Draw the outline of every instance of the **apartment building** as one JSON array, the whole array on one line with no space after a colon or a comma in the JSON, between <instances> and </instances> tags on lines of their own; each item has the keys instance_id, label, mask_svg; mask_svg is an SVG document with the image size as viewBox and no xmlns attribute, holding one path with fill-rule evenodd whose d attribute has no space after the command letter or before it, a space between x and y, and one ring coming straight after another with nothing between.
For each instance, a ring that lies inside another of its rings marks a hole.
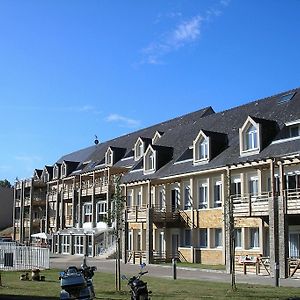
<instances>
[{"instance_id":1,"label":"apartment building","mask_svg":"<svg viewBox=\"0 0 300 300\"><path fill-rule=\"evenodd\" d=\"M17 183L15 187L15 235L23 241L31 239L31 234L38 229L53 234L53 251L60 253L98 255L104 247L111 229L106 220L114 189L113 178L122 175L122 188L126 203L124 213L123 260L133 262L144 260L149 263L157 261L169 261L174 257L184 261L207 264L228 264L231 255L229 233L229 208L233 208L236 255L270 256L271 273L275 265L279 265L281 278L287 276L287 258L299 257L300 247L300 163L299 157L300 145L300 88L286 92L217 113L210 107L167 121L67 155L58 160L55 164L36 171L32 179ZM35 203L36 193L41 194L39 205Z\"/></svg>"}]
</instances>

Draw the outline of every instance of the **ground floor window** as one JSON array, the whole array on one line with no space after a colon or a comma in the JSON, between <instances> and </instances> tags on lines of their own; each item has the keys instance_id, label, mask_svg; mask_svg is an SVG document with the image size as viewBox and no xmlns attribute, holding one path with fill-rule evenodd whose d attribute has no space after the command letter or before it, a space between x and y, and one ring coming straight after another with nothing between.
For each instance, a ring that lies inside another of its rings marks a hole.
<instances>
[{"instance_id":1,"label":"ground floor window","mask_svg":"<svg viewBox=\"0 0 300 300\"><path fill-rule=\"evenodd\" d=\"M250 242L249 247L252 248L259 248L259 229L257 228L250 228Z\"/></svg>"},{"instance_id":2,"label":"ground floor window","mask_svg":"<svg viewBox=\"0 0 300 300\"><path fill-rule=\"evenodd\" d=\"M292 258L299 258L300 256L300 233L290 233L289 236L289 256Z\"/></svg>"},{"instance_id":3,"label":"ground floor window","mask_svg":"<svg viewBox=\"0 0 300 300\"><path fill-rule=\"evenodd\" d=\"M83 255L84 253L84 237L82 236L75 236L74 239L73 250L74 254L78 254Z\"/></svg>"},{"instance_id":4,"label":"ground floor window","mask_svg":"<svg viewBox=\"0 0 300 300\"><path fill-rule=\"evenodd\" d=\"M61 238L61 243L62 251L60 252L65 253L69 253L70 251L70 236L68 235L62 235Z\"/></svg>"},{"instance_id":5,"label":"ground floor window","mask_svg":"<svg viewBox=\"0 0 300 300\"><path fill-rule=\"evenodd\" d=\"M235 240L235 247L237 248L241 248L242 246L242 232L241 228L235 228L234 232Z\"/></svg>"},{"instance_id":6,"label":"ground floor window","mask_svg":"<svg viewBox=\"0 0 300 300\"><path fill-rule=\"evenodd\" d=\"M216 228L214 231L214 239L216 249L218 247L222 247L222 229L220 228Z\"/></svg>"},{"instance_id":7,"label":"ground floor window","mask_svg":"<svg viewBox=\"0 0 300 300\"><path fill-rule=\"evenodd\" d=\"M207 236L207 229L205 228L200 228L199 239L199 244L200 248L207 248L208 245L207 244L208 237Z\"/></svg>"}]
</instances>

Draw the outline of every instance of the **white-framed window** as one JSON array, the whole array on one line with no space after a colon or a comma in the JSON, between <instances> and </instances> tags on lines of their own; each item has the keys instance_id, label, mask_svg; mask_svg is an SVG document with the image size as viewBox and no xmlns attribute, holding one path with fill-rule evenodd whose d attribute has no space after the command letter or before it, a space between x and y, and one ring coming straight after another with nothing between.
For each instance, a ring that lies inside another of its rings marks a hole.
<instances>
[{"instance_id":1,"label":"white-framed window","mask_svg":"<svg viewBox=\"0 0 300 300\"><path fill-rule=\"evenodd\" d=\"M97 202L97 222L105 222L106 220L107 206L107 202L104 200L105 201L101 201Z\"/></svg>"},{"instance_id":2,"label":"white-framed window","mask_svg":"<svg viewBox=\"0 0 300 300\"><path fill-rule=\"evenodd\" d=\"M184 187L184 209L187 210L191 209L191 195L190 186L187 184L185 184Z\"/></svg>"},{"instance_id":3,"label":"white-framed window","mask_svg":"<svg viewBox=\"0 0 300 300\"><path fill-rule=\"evenodd\" d=\"M57 179L59 176L59 169L57 165L55 165L53 169L53 179Z\"/></svg>"},{"instance_id":4,"label":"white-framed window","mask_svg":"<svg viewBox=\"0 0 300 300\"><path fill-rule=\"evenodd\" d=\"M165 209L165 194L164 189L161 188L158 193L158 204L159 210L161 210Z\"/></svg>"},{"instance_id":5,"label":"white-framed window","mask_svg":"<svg viewBox=\"0 0 300 300\"><path fill-rule=\"evenodd\" d=\"M66 253L65 254L70 252L70 235L62 235L61 237L61 241L62 253Z\"/></svg>"},{"instance_id":6,"label":"white-framed window","mask_svg":"<svg viewBox=\"0 0 300 300\"><path fill-rule=\"evenodd\" d=\"M43 172L42 179L43 177L43 182L48 182L49 180L49 175L48 171L44 171L46 172Z\"/></svg>"},{"instance_id":7,"label":"white-framed window","mask_svg":"<svg viewBox=\"0 0 300 300\"><path fill-rule=\"evenodd\" d=\"M165 250L165 236L164 232L160 232L159 235L159 242L158 244L159 252L161 255L164 254Z\"/></svg>"},{"instance_id":8,"label":"white-framed window","mask_svg":"<svg viewBox=\"0 0 300 300\"><path fill-rule=\"evenodd\" d=\"M216 248L218 248L222 247L222 229L220 228L216 228L214 231L214 244Z\"/></svg>"},{"instance_id":9,"label":"white-framed window","mask_svg":"<svg viewBox=\"0 0 300 300\"><path fill-rule=\"evenodd\" d=\"M113 164L113 150L110 148L108 148L105 156L106 164L107 165L112 166Z\"/></svg>"},{"instance_id":10,"label":"white-framed window","mask_svg":"<svg viewBox=\"0 0 300 300\"><path fill-rule=\"evenodd\" d=\"M83 205L83 220L84 224L86 222L92 222L92 205L91 203L87 203Z\"/></svg>"},{"instance_id":11,"label":"white-framed window","mask_svg":"<svg viewBox=\"0 0 300 300\"><path fill-rule=\"evenodd\" d=\"M208 184L203 182L199 184L198 191L198 205L199 209L207 209L208 207Z\"/></svg>"},{"instance_id":12,"label":"white-framed window","mask_svg":"<svg viewBox=\"0 0 300 300\"><path fill-rule=\"evenodd\" d=\"M142 192L140 191L139 190L136 194L136 206L141 207L142 205Z\"/></svg>"},{"instance_id":13,"label":"white-framed window","mask_svg":"<svg viewBox=\"0 0 300 300\"><path fill-rule=\"evenodd\" d=\"M298 137L300 135L300 131L299 124L295 125L289 126L289 137L293 138L294 137Z\"/></svg>"},{"instance_id":14,"label":"white-framed window","mask_svg":"<svg viewBox=\"0 0 300 300\"><path fill-rule=\"evenodd\" d=\"M74 240L73 249L74 254L78 254L83 255L84 253L84 237L82 236L74 236Z\"/></svg>"},{"instance_id":15,"label":"white-framed window","mask_svg":"<svg viewBox=\"0 0 300 300\"><path fill-rule=\"evenodd\" d=\"M153 147L149 147L146 152L144 158L144 172L148 173L150 172L154 172L156 168L156 152L151 148Z\"/></svg>"},{"instance_id":16,"label":"white-framed window","mask_svg":"<svg viewBox=\"0 0 300 300\"><path fill-rule=\"evenodd\" d=\"M222 183L221 181L217 181L214 186L214 206L215 208L223 206L222 205Z\"/></svg>"},{"instance_id":17,"label":"white-framed window","mask_svg":"<svg viewBox=\"0 0 300 300\"><path fill-rule=\"evenodd\" d=\"M235 228L234 231L235 243L235 247L237 248L241 248L242 246L242 232L241 228Z\"/></svg>"},{"instance_id":18,"label":"white-framed window","mask_svg":"<svg viewBox=\"0 0 300 300\"><path fill-rule=\"evenodd\" d=\"M231 195L237 196L241 195L241 179L239 178L235 178L231 184Z\"/></svg>"},{"instance_id":19,"label":"white-framed window","mask_svg":"<svg viewBox=\"0 0 300 300\"><path fill-rule=\"evenodd\" d=\"M298 232L293 232L289 234L289 257L294 258L300 259L300 233Z\"/></svg>"},{"instance_id":20,"label":"white-framed window","mask_svg":"<svg viewBox=\"0 0 300 300\"><path fill-rule=\"evenodd\" d=\"M259 248L259 228L249 228L249 248Z\"/></svg>"},{"instance_id":21,"label":"white-framed window","mask_svg":"<svg viewBox=\"0 0 300 300\"><path fill-rule=\"evenodd\" d=\"M193 143L193 149L194 163L200 163L204 162L204 163L209 161L210 157L210 138L204 134L205 133L201 130L196 138Z\"/></svg>"},{"instance_id":22,"label":"white-framed window","mask_svg":"<svg viewBox=\"0 0 300 300\"><path fill-rule=\"evenodd\" d=\"M258 194L259 193L258 188L258 177L256 176L252 176L251 178L250 176L249 185L249 192L252 197L256 197Z\"/></svg>"},{"instance_id":23,"label":"white-framed window","mask_svg":"<svg viewBox=\"0 0 300 300\"><path fill-rule=\"evenodd\" d=\"M177 188L173 188L171 191L171 208L173 212L177 210L179 205L179 189Z\"/></svg>"},{"instance_id":24,"label":"white-framed window","mask_svg":"<svg viewBox=\"0 0 300 300\"><path fill-rule=\"evenodd\" d=\"M131 191L130 190L127 194L127 207L131 207L132 205L132 201L133 199L132 198L133 192Z\"/></svg>"},{"instance_id":25,"label":"white-framed window","mask_svg":"<svg viewBox=\"0 0 300 300\"><path fill-rule=\"evenodd\" d=\"M249 116L244 124L240 130L240 155L243 156L247 155L251 155L259 153L261 145L260 140L260 134L261 130L260 128L261 124L257 123Z\"/></svg>"},{"instance_id":26,"label":"white-framed window","mask_svg":"<svg viewBox=\"0 0 300 300\"><path fill-rule=\"evenodd\" d=\"M208 233L207 235L208 229L206 228L200 228L199 233L199 244L200 248L207 248L208 244Z\"/></svg>"},{"instance_id":27,"label":"white-framed window","mask_svg":"<svg viewBox=\"0 0 300 300\"><path fill-rule=\"evenodd\" d=\"M253 150L258 148L258 131L256 126L252 125L245 131L244 138L244 149L245 151L249 150Z\"/></svg>"},{"instance_id":28,"label":"white-framed window","mask_svg":"<svg viewBox=\"0 0 300 300\"><path fill-rule=\"evenodd\" d=\"M67 167L65 162L63 162L63 164L61 166L61 173L62 177L65 177L67 174Z\"/></svg>"},{"instance_id":29,"label":"white-framed window","mask_svg":"<svg viewBox=\"0 0 300 300\"><path fill-rule=\"evenodd\" d=\"M134 156L136 161L140 159L143 156L144 152L144 143L142 139L140 138L139 137L135 144L134 149Z\"/></svg>"}]
</instances>

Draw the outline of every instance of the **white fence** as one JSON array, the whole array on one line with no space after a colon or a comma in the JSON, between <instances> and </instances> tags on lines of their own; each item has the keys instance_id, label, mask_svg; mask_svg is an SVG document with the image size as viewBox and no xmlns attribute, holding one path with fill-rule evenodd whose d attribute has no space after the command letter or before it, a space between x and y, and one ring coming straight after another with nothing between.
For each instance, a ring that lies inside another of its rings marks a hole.
<instances>
[{"instance_id":1,"label":"white fence","mask_svg":"<svg viewBox=\"0 0 300 300\"><path fill-rule=\"evenodd\" d=\"M50 258L50 253L48 248L44 248L29 246L19 245L15 243L12 242L0 243L0 270L28 270L37 268L42 269L50 269L50 263L49 256Z\"/></svg>"}]
</instances>

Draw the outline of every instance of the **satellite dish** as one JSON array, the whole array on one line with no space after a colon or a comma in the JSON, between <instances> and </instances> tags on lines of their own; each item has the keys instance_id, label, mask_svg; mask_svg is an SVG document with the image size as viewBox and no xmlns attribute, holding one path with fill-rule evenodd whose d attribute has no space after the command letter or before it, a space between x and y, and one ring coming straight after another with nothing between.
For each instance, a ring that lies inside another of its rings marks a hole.
<instances>
[{"instance_id":1,"label":"satellite dish","mask_svg":"<svg viewBox=\"0 0 300 300\"><path fill-rule=\"evenodd\" d=\"M97 145L99 144L99 141L97 135L95 135L95 137L94 144Z\"/></svg>"}]
</instances>

